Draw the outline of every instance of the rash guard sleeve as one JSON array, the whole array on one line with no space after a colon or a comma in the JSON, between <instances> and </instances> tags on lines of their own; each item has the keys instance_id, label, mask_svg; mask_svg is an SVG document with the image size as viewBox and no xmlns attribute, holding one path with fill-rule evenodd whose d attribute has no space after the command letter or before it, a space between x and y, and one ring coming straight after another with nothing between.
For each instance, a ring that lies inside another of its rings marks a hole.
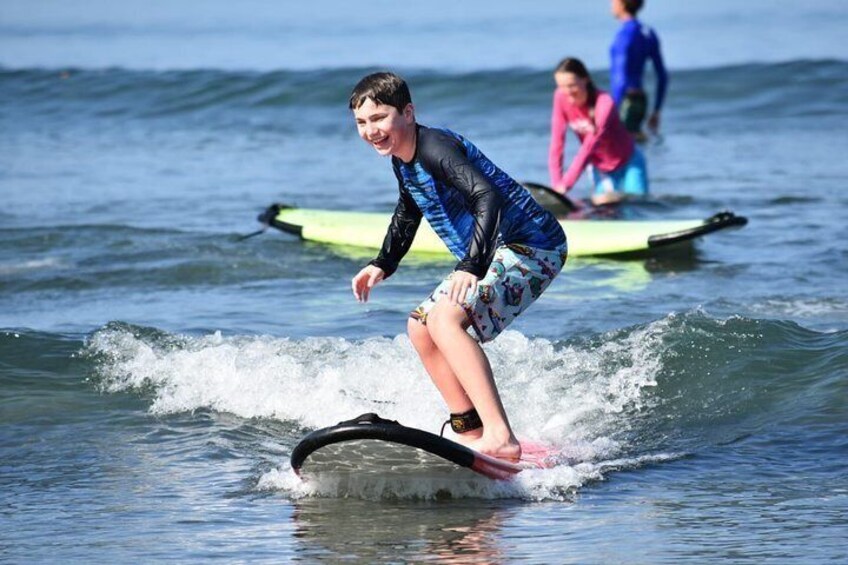
<instances>
[{"instance_id":1,"label":"rash guard sleeve","mask_svg":"<svg viewBox=\"0 0 848 565\"><path fill-rule=\"evenodd\" d=\"M399 187L400 195L381 248L376 258L369 263L382 269L385 274L384 278L391 276L396 270L401 260L410 249L421 220L422 214L412 197L399 179Z\"/></svg>"},{"instance_id":2,"label":"rash guard sleeve","mask_svg":"<svg viewBox=\"0 0 848 565\"><path fill-rule=\"evenodd\" d=\"M457 140L444 137L434 138L419 136L418 154L422 164L434 179L454 188L462 194L473 220L473 230L468 250L454 269L471 273L480 278L484 276L493 258L497 243L503 202L500 194L485 175L470 161L461 143Z\"/></svg>"},{"instance_id":3,"label":"rash guard sleeve","mask_svg":"<svg viewBox=\"0 0 848 565\"><path fill-rule=\"evenodd\" d=\"M656 97L654 105L654 112L660 111L666 94L668 83L668 75L664 63L660 48L659 40L656 34L652 33L649 51L649 56L652 62L656 75L657 82Z\"/></svg>"}]
</instances>

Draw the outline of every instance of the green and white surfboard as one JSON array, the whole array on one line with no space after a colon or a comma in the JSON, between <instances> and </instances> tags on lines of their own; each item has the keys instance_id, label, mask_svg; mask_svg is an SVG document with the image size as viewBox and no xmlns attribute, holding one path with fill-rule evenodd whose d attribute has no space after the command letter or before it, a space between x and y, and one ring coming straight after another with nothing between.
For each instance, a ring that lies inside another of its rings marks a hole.
<instances>
[{"instance_id":1,"label":"green and white surfboard","mask_svg":"<svg viewBox=\"0 0 848 565\"><path fill-rule=\"evenodd\" d=\"M559 220L567 235L569 256L608 256L645 253L653 250L686 243L705 235L732 227L741 227L747 223L747 219L726 210L705 219L656 221L652 220ZM379 213L298 208L275 203L259 217L260 221L309 241L333 245L377 249L381 247L391 217L391 213ZM438 254L449 254L448 249L423 219L411 249L411 253Z\"/></svg>"}]
</instances>

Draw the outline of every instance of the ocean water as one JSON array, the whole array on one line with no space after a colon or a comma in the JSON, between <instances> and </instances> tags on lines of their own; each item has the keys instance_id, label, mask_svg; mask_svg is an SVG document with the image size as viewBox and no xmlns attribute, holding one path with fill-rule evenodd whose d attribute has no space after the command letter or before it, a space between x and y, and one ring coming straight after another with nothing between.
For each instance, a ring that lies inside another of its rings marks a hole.
<instances>
[{"instance_id":1,"label":"ocean water","mask_svg":"<svg viewBox=\"0 0 848 565\"><path fill-rule=\"evenodd\" d=\"M269 203L360 210L390 210L397 194L390 166L359 140L345 104L350 88L365 72L386 66L400 70L410 82L422 124L451 126L517 178L545 182L552 66L567 53L584 57L600 85L606 84L606 48L616 26L603 2L435 3L402 9L389 1L360 6L326 0L298 7L275 3L115 3L3 2L0 17L0 560L10 562L104 562L155 561L535 563L844 563L848 558L848 242L846 181L848 64L840 47L846 15L842 2L774 3L769 11L724 0L701 6L651 0L643 16L660 31L672 76L661 136L645 145L654 199L635 213L654 218L702 218L726 208L750 219L743 229L711 235L684 252L631 260L574 259L536 305L487 348L512 424L525 437L564 446L569 464L499 483L482 479L439 488L403 481L341 491L299 482L287 464L297 439L314 429L369 411L436 432L446 413L404 334L406 315L452 267L452 262L413 257L362 306L350 297L349 280L370 256L302 242L275 231L240 242Z\"/></svg>"}]
</instances>

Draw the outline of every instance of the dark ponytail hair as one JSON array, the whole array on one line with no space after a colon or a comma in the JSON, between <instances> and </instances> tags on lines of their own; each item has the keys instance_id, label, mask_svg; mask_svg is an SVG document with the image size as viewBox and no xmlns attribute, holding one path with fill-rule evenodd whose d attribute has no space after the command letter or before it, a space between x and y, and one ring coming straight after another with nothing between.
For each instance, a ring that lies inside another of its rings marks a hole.
<instances>
[{"instance_id":1,"label":"dark ponytail hair","mask_svg":"<svg viewBox=\"0 0 848 565\"><path fill-rule=\"evenodd\" d=\"M590 108L594 108L595 103L597 99L597 94L598 90L584 64L579 59L570 57L562 60L555 69L554 74L563 73L571 73L580 78L587 80L588 99L587 101Z\"/></svg>"}]
</instances>

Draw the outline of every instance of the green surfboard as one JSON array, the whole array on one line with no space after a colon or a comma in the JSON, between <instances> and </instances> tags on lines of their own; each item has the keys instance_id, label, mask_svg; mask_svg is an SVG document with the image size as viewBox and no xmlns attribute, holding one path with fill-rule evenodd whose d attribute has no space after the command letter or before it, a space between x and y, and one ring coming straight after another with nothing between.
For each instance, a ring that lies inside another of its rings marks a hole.
<instances>
[{"instance_id":1,"label":"green surfboard","mask_svg":"<svg viewBox=\"0 0 848 565\"><path fill-rule=\"evenodd\" d=\"M605 256L636 254L670 246L684 244L704 235L732 227L739 227L747 224L747 219L729 212L721 212L706 219L653 221L649 220L559 220L567 235L569 256ZM390 213L361 212L299 208L276 204L268 208L259 218L262 222L306 240L325 244L376 249L381 247L391 217ZM411 253L449 254L448 249L423 219L411 249Z\"/></svg>"}]
</instances>

